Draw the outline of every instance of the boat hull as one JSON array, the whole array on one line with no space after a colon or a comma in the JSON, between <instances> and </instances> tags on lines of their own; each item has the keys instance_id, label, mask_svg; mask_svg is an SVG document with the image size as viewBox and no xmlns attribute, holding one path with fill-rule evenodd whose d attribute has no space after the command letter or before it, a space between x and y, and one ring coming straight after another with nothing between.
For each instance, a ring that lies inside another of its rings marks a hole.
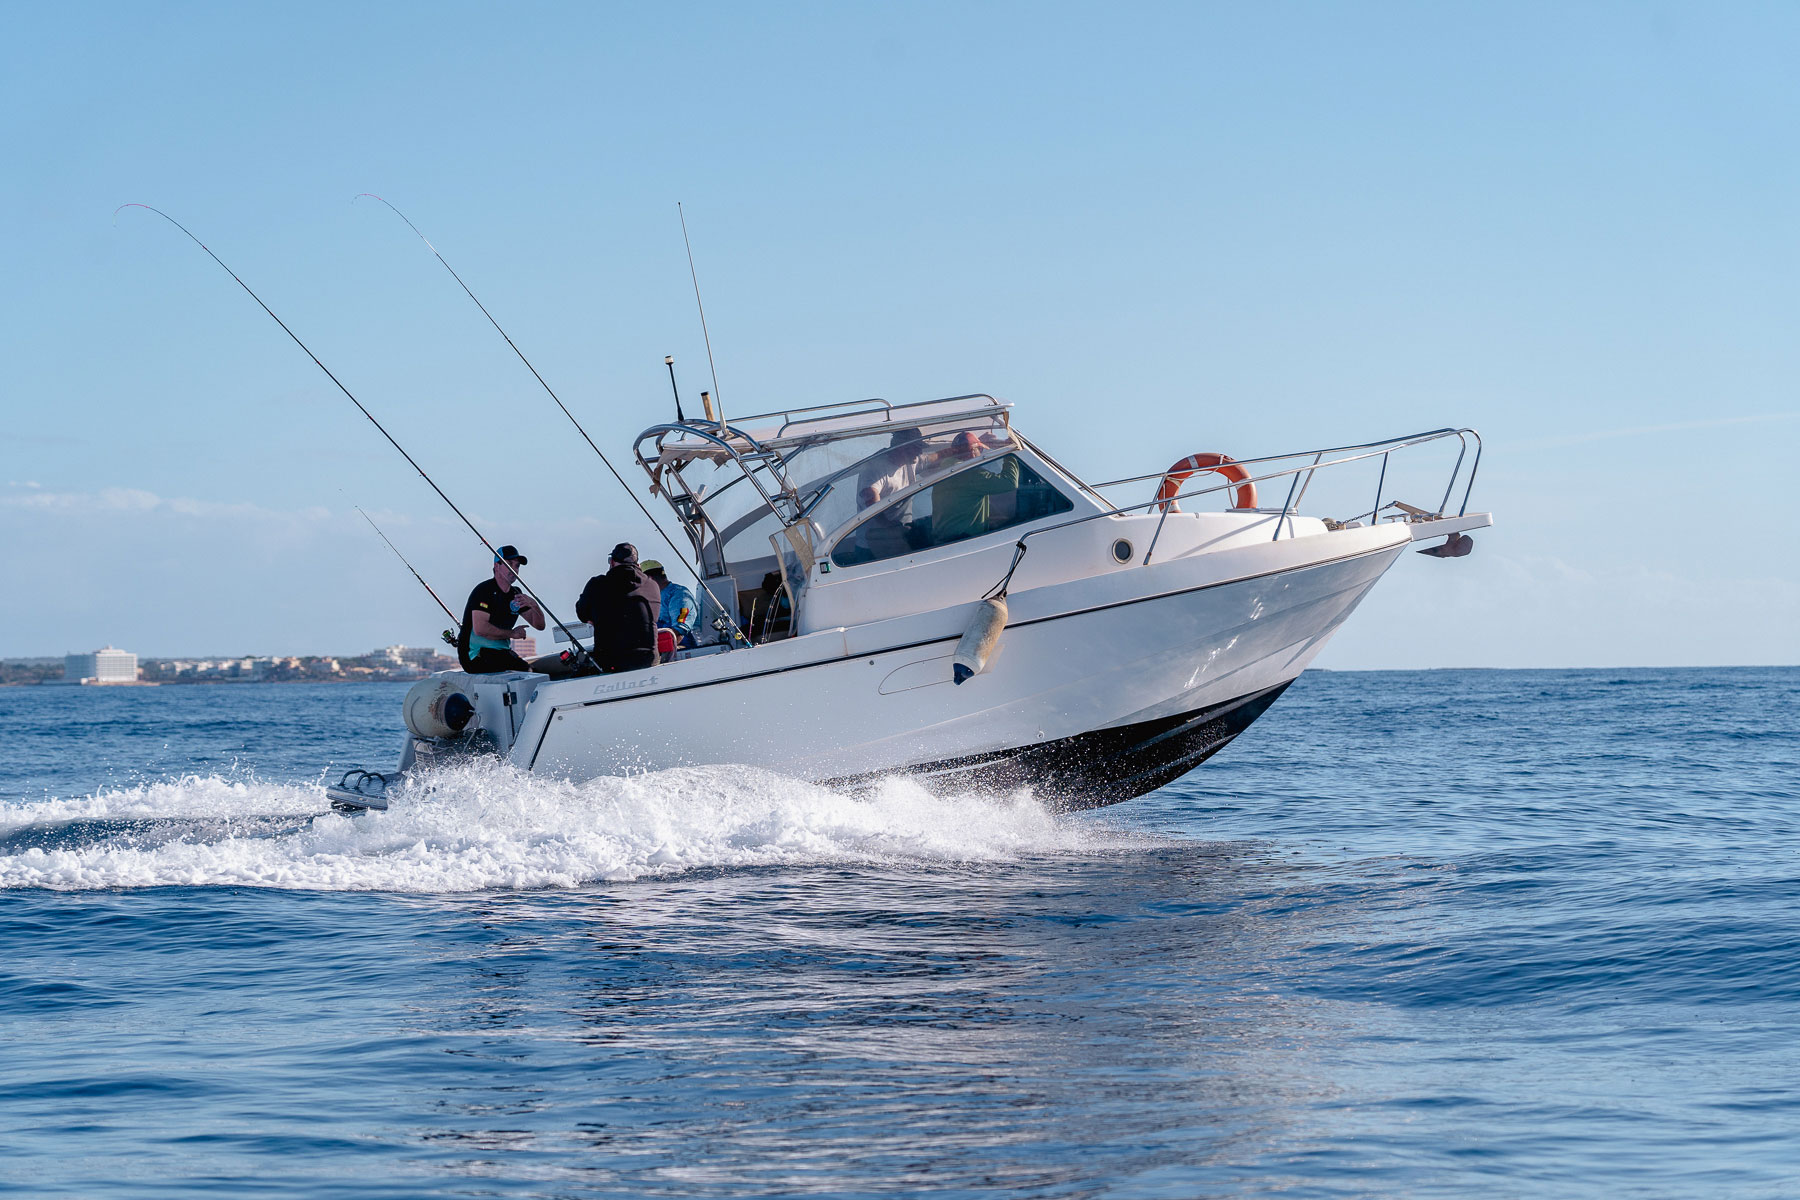
<instances>
[{"instance_id":1,"label":"boat hull","mask_svg":"<svg viewBox=\"0 0 1800 1200\"><path fill-rule=\"evenodd\" d=\"M1181 777L1224 748L1272 705L1291 684L1291 680L1235 700L1205 706L1192 712L1095 731L1035 745L911 767L908 772L963 790L1006 792L1028 787L1061 811L1107 806L1143 795ZM869 777L831 782L861 784Z\"/></svg>"},{"instance_id":2,"label":"boat hull","mask_svg":"<svg viewBox=\"0 0 1800 1200\"><path fill-rule=\"evenodd\" d=\"M895 625L886 635L927 634L885 647L869 645L883 630L834 630L708 660L703 672L679 663L630 676L546 684L536 689L510 754L522 768L575 778L703 764L747 764L819 782L862 780L894 773L918 774L947 788L1006 789L1029 786L1047 803L1085 808L1129 799L1177 778L1238 736L1294 680L1405 547L1406 537L1367 529L1358 536L1277 541L1264 551L1197 556L1077 585L1014 597L1013 617L985 671L961 685L952 682L951 660L969 605L942 615L937 625Z\"/></svg>"}]
</instances>

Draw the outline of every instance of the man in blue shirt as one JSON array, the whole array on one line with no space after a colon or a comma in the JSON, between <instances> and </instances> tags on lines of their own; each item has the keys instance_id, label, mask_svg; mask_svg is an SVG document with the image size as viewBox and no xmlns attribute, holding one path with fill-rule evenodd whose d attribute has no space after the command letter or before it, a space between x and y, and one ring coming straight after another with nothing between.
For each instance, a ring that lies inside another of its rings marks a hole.
<instances>
[{"instance_id":1,"label":"man in blue shirt","mask_svg":"<svg viewBox=\"0 0 1800 1200\"><path fill-rule=\"evenodd\" d=\"M672 583L668 578L662 564L654 559L642 563L642 570L661 588L661 604L658 623L660 627L674 630L679 647L692 649L695 645L694 625L698 615L698 609L692 592L684 586Z\"/></svg>"}]
</instances>

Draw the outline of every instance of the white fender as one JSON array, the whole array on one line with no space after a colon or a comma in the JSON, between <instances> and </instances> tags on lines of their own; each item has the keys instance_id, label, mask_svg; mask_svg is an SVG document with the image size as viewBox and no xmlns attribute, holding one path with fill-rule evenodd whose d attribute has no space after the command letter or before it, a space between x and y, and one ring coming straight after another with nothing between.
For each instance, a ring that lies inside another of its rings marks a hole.
<instances>
[{"instance_id":1,"label":"white fender","mask_svg":"<svg viewBox=\"0 0 1800 1200\"><path fill-rule=\"evenodd\" d=\"M1008 619L1008 609L1004 596L985 599L978 605L973 619L957 645L952 664L954 683L960 685L984 669L997 645Z\"/></svg>"},{"instance_id":2,"label":"white fender","mask_svg":"<svg viewBox=\"0 0 1800 1200\"><path fill-rule=\"evenodd\" d=\"M403 716L406 727L417 737L430 739L456 737L465 731L475 719L475 708L472 698L460 691L456 682L447 677L431 677L418 682L408 691L403 702Z\"/></svg>"}]
</instances>

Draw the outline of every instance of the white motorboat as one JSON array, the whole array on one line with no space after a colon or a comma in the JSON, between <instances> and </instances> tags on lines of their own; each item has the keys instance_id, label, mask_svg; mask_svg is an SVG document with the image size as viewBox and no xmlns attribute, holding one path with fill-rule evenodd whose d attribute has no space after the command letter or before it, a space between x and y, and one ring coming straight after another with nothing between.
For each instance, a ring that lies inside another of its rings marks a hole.
<instances>
[{"instance_id":1,"label":"white motorboat","mask_svg":"<svg viewBox=\"0 0 1800 1200\"><path fill-rule=\"evenodd\" d=\"M532 673L434 675L409 692L399 772L352 772L330 795L340 809L380 808L397 777L469 754L499 755L519 769L581 779L701 764L749 764L813 781L847 784L902 772L959 789L1031 788L1049 804L1086 808L1130 799L1179 777L1231 742L1284 692L1385 572L1411 544L1443 538L1422 553L1458 558L1491 515L1467 510L1481 449L1473 429L1443 429L1375 443L1251 459L1199 453L1155 474L1090 486L1013 428L1011 405L977 394L910 405L877 401L651 427L636 440L635 458L686 533L702 578L702 643L641 671L558 680ZM1391 457L1438 442L1456 455L1435 509L1382 499L1363 512L1308 516L1299 509L1316 474L1378 459L1383 482Z\"/></svg>"}]
</instances>

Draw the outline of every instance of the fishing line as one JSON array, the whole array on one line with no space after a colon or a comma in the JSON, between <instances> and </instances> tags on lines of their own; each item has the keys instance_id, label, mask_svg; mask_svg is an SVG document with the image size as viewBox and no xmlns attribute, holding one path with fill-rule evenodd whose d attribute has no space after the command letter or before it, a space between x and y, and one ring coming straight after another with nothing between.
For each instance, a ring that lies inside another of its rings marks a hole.
<instances>
[{"instance_id":1,"label":"fishing line","mask_svg":"<svg viewBox=\"0 0 1800 1200\"><path fill-rule=\"evenodd\" d=\"M712 592L696 567L688 562L675 540L667 533L556 393L436 247L401 210L376 193L361 193L351 201L366 197L378 200L396 214L419 237L488 320L563 413L654 528L680 563L695 579L697 584L730 623L734 632L739 632L735 618Z\"/></svg>"},{"instance_id":2,"label":"fishing line","mask_svg":"<svg viewBox=\"0 0 1800 1200\"><path fill-rule=\"evenodd\" d=\"M331 380L335 385L402 456L452 510L498 561L498 553L493 545L374 416L289 327L261 299L243 280L195 235L178 221L153 206L139 203L126 203L115 210L115 216L126 207L141 208L156 214L173 225L197 245L218 265L258 304ZM514 570L514 577L531 598L576 647L583 657L588 657L587 650Z\"/></svg>"}]
</instances>

